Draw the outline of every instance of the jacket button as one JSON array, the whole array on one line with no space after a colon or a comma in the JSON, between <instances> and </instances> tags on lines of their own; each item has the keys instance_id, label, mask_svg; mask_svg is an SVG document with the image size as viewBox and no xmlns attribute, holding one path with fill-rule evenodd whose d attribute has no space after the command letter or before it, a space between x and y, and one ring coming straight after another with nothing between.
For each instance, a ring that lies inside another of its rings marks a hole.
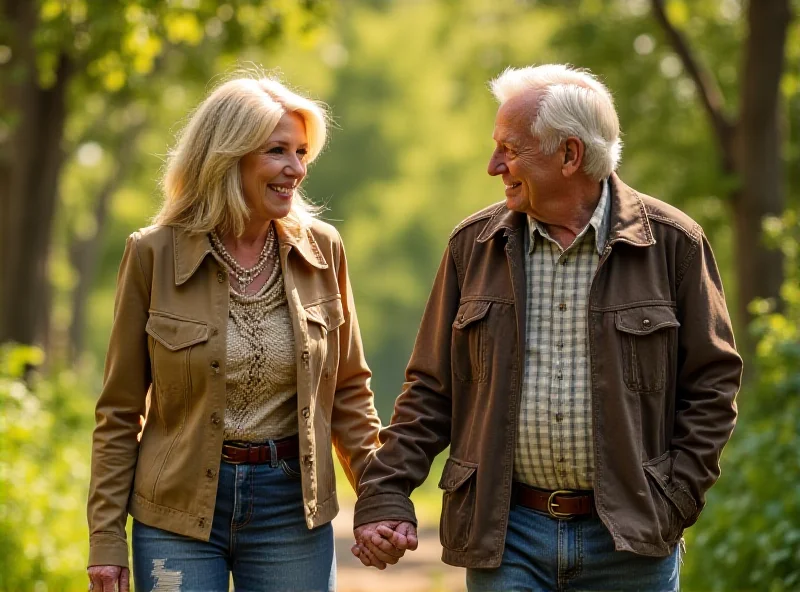
<instances>
[{"instance_id":1,"label":"jacket button","mask_svg":"<svg viewBox=\"0 0 800 592\"><path fill-rule=\"evenodd\" d=\"M651 321L648 319L644 319L642 322L643 327L647 328L651 326Z\"/></svg>"},{"instance_id":2,"label":"jacket button","mask_svg":"<svg viewBox=\"0 0 800 592\"><path fill-rule=\"evenodd\" d=\"M200 517L198 521L198 526L202 528L206 527L205 526L205 518Z\"/></svg>"},{"instance_id":3,"label":"jacket button","mask_svg":"<svg viewBox=\"0 0 800 592\"><path fill-rule=\"evenodd\" d=\"M304 351L302 354L302 358L303 362L308 363L310 356L309 352L308 351Z\"/></svg>"},{"instance_id":4,"label":"jacket button","mask_svg":"<svg viewBox=\"0 0 800 592\"><path fill-rule=\"evenodd\" d=\"M330 371L329 368L326 367L323 372L323 377L325 380L329 379L330 375Z\"/></svg>"},{"instance_id":5,"label":"jacket button","mask_svg":"<svg viewBox=\"0 0 800 592\"><path fill-rule=\"evenodd\" d=\"M213 469L208 468L206 472L206 476L210 479L214 478L216 475L216 471Z\"/></svg>"},{"instance_id":6,"label":"jacket button","mask_svg":"<svg viewBox=\"0 0 800 592\"><path fill-rule=\"evenodd\" d=\"M563 302L559 304L559 310L562 311L566 311L567 307L566 303Z\"/></svg>"},{"instance_id":7,"label":"jacket button","mask_svg":"<svg viewBox=\"0 0 800 592\"><path fill-rule=\"evenodd\" d=\"M313 463L313 459L312 455L308 454L310 455L304 455L303 459L304 463L308 466L311 466Z\"/></svg>"},{"instance_id":8,"label":"jacket button","mask_svg":"<svg viewBox=\"0 0 800 592\"><path fill-rule=\"evenodd\" d=\"M226 279L226 274L221 271L220 270L217 274L217 281L220 283L224 283Z\"/></svg>"},{"instance_id":9,"label":"jacket button","mask_svg":"<svg viewBox=\"0 0 800 592\"><path fill-rule=\"evenodd\" d=\"M214 412L211 416L210 420L212 424L216 426L220 424L220 418L218 414L219 413Z\"/></svg>"},{"instance_id":10,"label":"jacket button","mask_svg":"<svg viewBox=\"0 0 800 592\"><path fill-rule=\"evenodd\" d=\"M310 410L308 407L304 407L301 412L303 418L308 419L310 416Z\"/></svg>"},{"instance_id":11,"label":"jacket button","mask_svg":"<svg viewBox=\"0 0 800 592\"><path fill-rule=\"evenodd\" d=\"M219 370L220 366L218 361L214 360L215 361L212 361L210 365L213 370L213 371L215 374L219 372Z\"/></svg>"}]
</instances>

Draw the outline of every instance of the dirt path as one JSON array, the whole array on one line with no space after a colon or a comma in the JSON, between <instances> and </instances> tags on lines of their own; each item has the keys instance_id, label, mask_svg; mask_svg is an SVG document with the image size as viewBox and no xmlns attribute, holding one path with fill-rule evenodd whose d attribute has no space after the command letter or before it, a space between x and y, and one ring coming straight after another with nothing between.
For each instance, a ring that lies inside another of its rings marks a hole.
<instances>
[{"instance_id":1,"label":"dirt path","mask_svg":"<svg viewBox=\"0 0 800 592\"><path fill-rule=\"evenodd\" d=\"M465 588L465 574L463 569L445 565L441 560L441 550L436 529L422 529L419 534L419 547L416 551L407 553L399 563L382 571L372 568L366 568L349 551L353 541L352 533L353 509L342 504L342 509L333 523L336 537L336 553L338 568L338 592L463 592Z\"/></svg>"}]
</instances>

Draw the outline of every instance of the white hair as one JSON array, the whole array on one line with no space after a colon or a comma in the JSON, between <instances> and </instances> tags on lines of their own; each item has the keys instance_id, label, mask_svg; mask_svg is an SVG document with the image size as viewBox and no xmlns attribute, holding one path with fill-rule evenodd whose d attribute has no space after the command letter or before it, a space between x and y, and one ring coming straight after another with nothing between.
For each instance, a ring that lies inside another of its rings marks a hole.
<instances>
[{"instance_id":1,"label":"white hair","mask_svg":"<svg viewBox=\"0 0 800 592\"><path fill-rule=\"evenodd\" d=\"M508 68L490 83L491 91L501 105L514 97L531 92L539 92L536 110L531 126L532 134L539 139L542 151L546 154L554 153L562 141L571 136L579 137L585 145L585 151L582 168L589 177L599 181L609 176L618 166L621 156L622 146L618 116L609 90L588 71L574 69L565 65L554 64L519 68Z\"/></svg>"}]
</instances>

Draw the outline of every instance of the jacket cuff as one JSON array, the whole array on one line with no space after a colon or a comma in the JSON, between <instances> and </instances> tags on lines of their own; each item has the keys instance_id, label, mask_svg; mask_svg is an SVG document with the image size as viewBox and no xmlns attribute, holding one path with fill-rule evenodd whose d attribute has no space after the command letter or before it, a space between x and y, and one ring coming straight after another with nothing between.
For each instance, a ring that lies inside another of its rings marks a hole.
<instances>
[{"instance_id":1,"label":"jacket cuff","mask_svg":"<svg viewBox=\"0 0 800 592\"><path fill-rule=\"evenodd\" d=\"M674 479L667 484L665 491L667 495L678 509L684 524L688 527L696 522L699 516L701 510L686 486Z\"/></svg>"},{"instance_id":2,"label":"jacket cuff","mask_svg":"<svg viewBox=\"0 0 800 592\"><path fill-rule=\"evenodd\" d=\"M115 566L128 567L128 547L126 539L110 533L98 533L90 537L90 545L88 566L111 565Z\"/></svg>"},{"instance_id":3,"label":"jacket cuff","mask_svg":"<svg viewBox=\"0 0 800 592\"><path fill-rule=\"evenodd\" d=\"M398 520L412 523L416 527L417 521L413 504L409 498L401 494L391 493L387 494L380 494L359 498L355 505L354 520L354 529L364 524L386 520Z\"/></svg>"}]
</instances>

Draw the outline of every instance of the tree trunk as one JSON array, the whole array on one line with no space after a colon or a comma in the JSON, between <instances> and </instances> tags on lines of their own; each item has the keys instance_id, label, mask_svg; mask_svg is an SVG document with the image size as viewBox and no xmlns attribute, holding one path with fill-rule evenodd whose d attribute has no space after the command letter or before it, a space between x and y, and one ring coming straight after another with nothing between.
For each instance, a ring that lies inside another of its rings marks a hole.
<instances>
[{"instance_id":1,"label":"tree trunk","mask_svg":"<svg viewBox=\"0 0 800 592\"><path fill-rule=\"evenodd\" d=\"M783 257L779 251L768 248L763 242L763 222L765 217L781 214L785 206L780 125L780 82L783 73L786 35L791 15L789 0L750 0L747 15L749 32L744 51L744 65L740 88L740 111L734 124L729 123L716 81L700 64L683 36L667 19L663 0L651 0L654 15L694 82L720 148L721 170L736 175L739 183L730 200L733 217L736 282L738 304L735 316L739 323L740 347L747 355L753 351L746 329L752 317L747 310L750 302L758 297L778 302L783 276Z\"/></svg>"},{"instance_id":2,"label":"tree trunk","mask_svg":"<svg viewBox=\"0 0 800 592\"><path fill-rule=\"evenodd\" d=\"M3 236L0 252L3 261L0 288L0 342L12 341L28 344L44 341L48 322L48 288L47 263L59 175L63 160L61 144L66 114L66 92L73 70L70 59L63 55L59 58L54 85L46 89L39 87L33 38L36 27L36 2L23 2L6 5L6 15L11 16L14 38L10 67L19 79L8 85L5 109L15 116L15 124L4 150L6 158L0 178L4 195L3 215L0 227Z\"/></svg>"},{"instance_id":3,"label":"tree trunk","mask_svg":"<svg viewBox=\"0 0 800 592\"><path fill-rule=\"evenodd\" d=\"M785 43L790 14L789 0L761 0L750 2L748 10L749 35L747 40L741 89L741 103L740 116L736 128L734 153L740 185L733 203L736 265L738 284L739 319L750 319L746 306L755 298L771 298L777 302L783 278L783 259L780 251L764 247L762 223L766 216L781 216L785 206L783 159L781 152L780 108L780 82L784 66Z\"/></svg>"},{"instance_id":4,"label":"tree trunk","mask_svg":"<svg viewBox=\"0 0 800 592\"><path fill-rule=\"evenodd\" d=\"M120 143L115 153L115 167L97 197L94 214L96 224L94 235L85 239L75 239L70 246L70 257L71 263L77 274L78 279L72 295L73 312L69 330L69 356L74 362L83 350L86 321L86 310L89 295L94 279L107 216L108 204L127 174L134 160L134 149L139 135L145 124L141 123L130 128L122 134Z\"/></svg>"}]
</instances>

